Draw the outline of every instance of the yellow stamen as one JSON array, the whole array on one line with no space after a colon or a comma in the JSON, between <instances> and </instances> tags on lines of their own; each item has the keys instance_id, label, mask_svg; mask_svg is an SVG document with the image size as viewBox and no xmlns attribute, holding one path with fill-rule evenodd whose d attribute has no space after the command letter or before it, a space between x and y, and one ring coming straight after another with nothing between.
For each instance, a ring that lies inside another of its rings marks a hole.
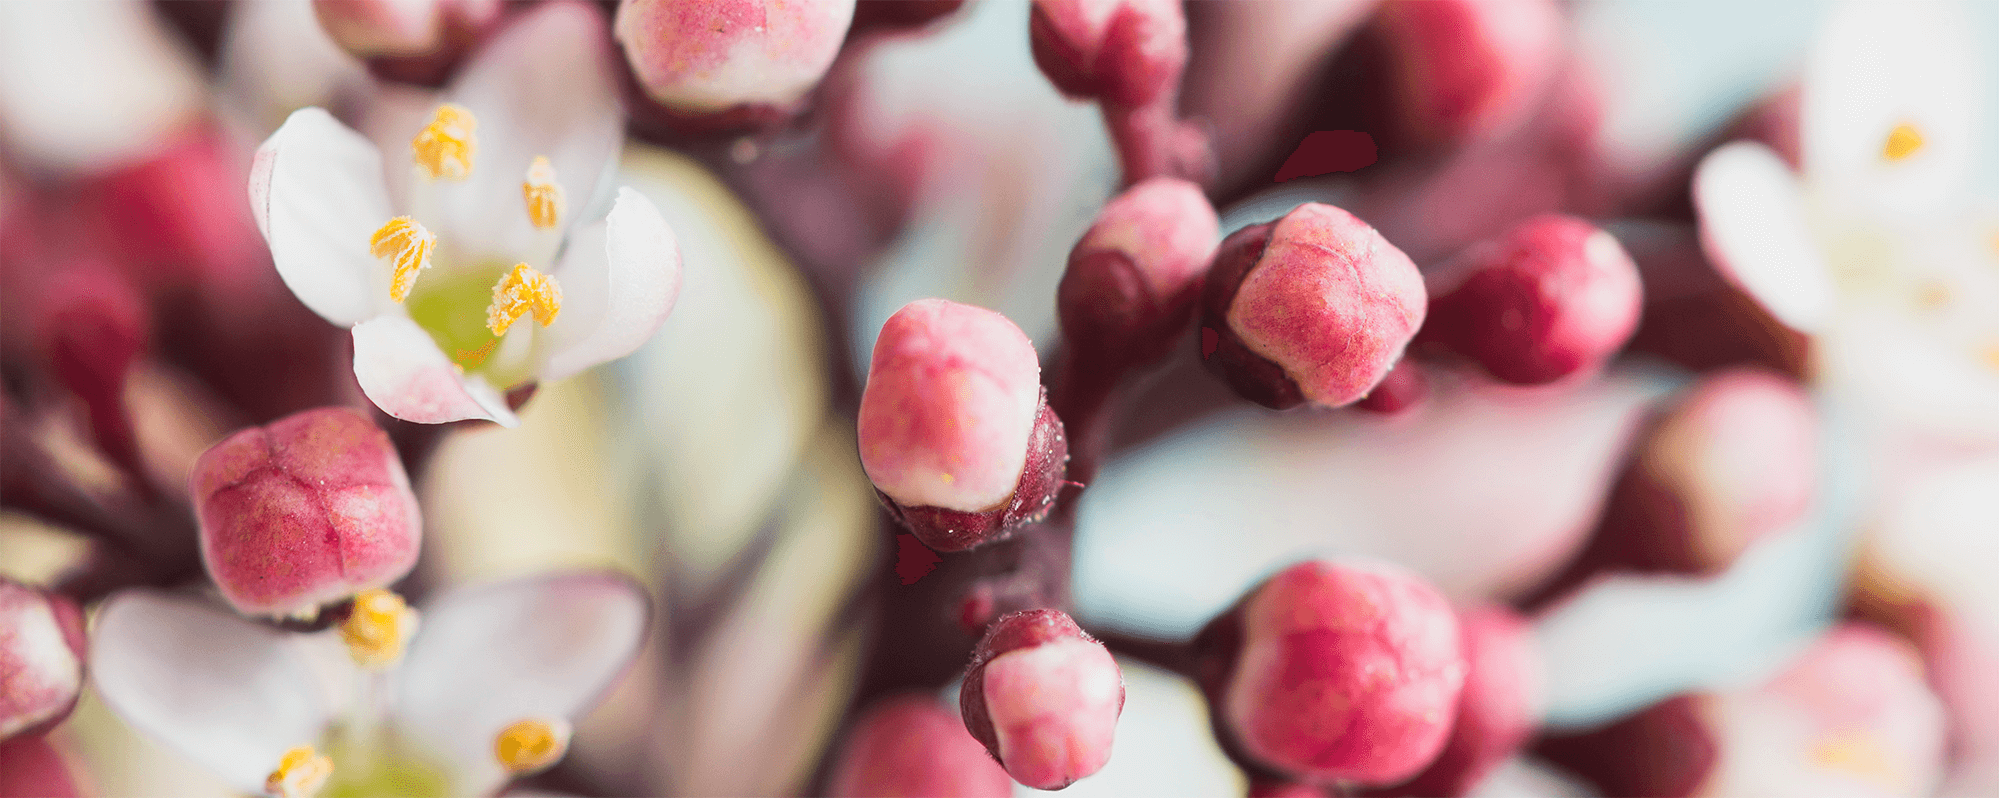
<instances>
[{"instance_id":1,"label":"yellow stamen","mask_svg":"<svg viewBox=\"0 0 2000 798\"><path fill-rule=\"evenodd\" d=\"M1979 355L1981 360L1989 370L2000 371L2000 341L1990 340L1980 349Z\"/></svg>"},{"instance_id":2,"label":"yellow stamen","mask_svg":"<svg viewBox=\"0 0 2000 798\"><path fill-rule=\"evenodd\" d=\"M328 756L318 755L313 747L308 745L293 747L284 753L276 769L268 775L264 787L266 793L281 798L310 798L318 793L333 771L333 762Z\"/></svg>"},{"instance_id":3,"label":"yellow stamen","mask_svg":"<svg viewBox=\"0 0 2000 798\"><path fill-rule=\"evenodd\" d=\"M473 170L476 147L475 130L478 122L469 110L456 104L443 104L436 109L433 119L412 141L415 163L432 179L462 180Z\"/></svg>"},{"instance_id":4,"label":"yellow stamen","mask_svg":"<svg viewBox=\"0 0 2000 798\"><path fill-rule=\"evenodd\" d=\"M541 770L560 760L565 753L572 732L569 723L559 719L524 719L511 724L500 732L495 741L495 755L502 767L512 774L521 774Z\"/></svg>"},{"instance_id":5,"label":"yellow stamen","mask_svg":"<svg viewBox=\"0 0 2000 798\"><path fill-rule=\"evenodd\" d=\"M1908 123L1902 123L1893 128L1886 139L1882 153L1885 159L1892 162L1900 161L1911 156L1924 145L1925 139L1916 127Z\"/></svg>"},{"instance_id":6,"label":"yellow stamen","mask_svg":"<svg viewBox=\"0 0 2000 798\"><path fill-rule=\"evenodd\" d=\"M553 277L539 273L524 263L516 265L511 273L501 279L494 287L492 302L488 310L488 327L495 336L504 335L510 326L524 315L532 312L536 322L545 328L553 323L560 309L562 296L560 288Z\"/></svg>"},{"instance_id":7,"label":"yellow stamen","mask_svg":"<svg viewBox=\"0 0 2000 798\"><path fill-rule=\"evenodd\" d=\"M1814 761L1824 768L1846 772L1878 784L1893 786L1901 782L1901 773L1875 737L1864 732L1849 731L1823 739L1815 747L1812 753Z\"/></svg>"},{"instance_id":8,"label":"yellow stamen","mask_svg":"<svg viewBox=\"0 0 2000 798\"><path fill-rule=\"evenodd\" d=\"M387 222L372 235L370 242L370 255L379 258L391 258L393 273L389 296L396 302L403 302L412 289L420 270L430 266L431 255L436 245L436 236L410 217L401 215Z\"/></svg>"},{"instance_id":9,"label":"yellow stamen","mask_svg":"<svg viewBox=\"0 0 2000 798\"><path fill-rule=\"evenodd\" d=\"M417 614L395 593L382 589L368 589L355 596L351 612L340 628L340 634L357 664L365 668L380 669L393 665L401 659L405 646L416 630Z\"/></svg>"},{"instance_id":10,"label":"yellow stamen","mask_svg":"<svg viewBox=\"0 0 2000 798\"><path fill-rule=\"evenodd\" d=\"M555 182L555 173L548 159L543 156L536 156L527 172L523 187L529 218L537 229L550 229L558 225L565 210L565 198L562 187Z\"/></svg>"}]
</instances>

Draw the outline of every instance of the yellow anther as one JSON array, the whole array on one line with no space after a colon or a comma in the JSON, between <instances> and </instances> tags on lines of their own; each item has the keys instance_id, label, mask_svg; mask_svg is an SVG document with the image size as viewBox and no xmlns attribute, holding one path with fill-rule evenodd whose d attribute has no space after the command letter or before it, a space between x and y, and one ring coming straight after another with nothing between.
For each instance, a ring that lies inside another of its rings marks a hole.
<instances>
[{"instance_id":1,"label":"yellow anther","mask_svg":"<svg viewBox=\"0 0 2000 798\"><path fill-rule=\"evenodd\" d=\"M1890 132L1884 144L1882 154L1885 159L1892 162L1900 161L1912 155L1924 145L1925 139L1916 127L1908 123L1903 123L1895 126Z\"/></svg>"},{"instance_id":2,"label":"yellow anther","mask_svg":"<svg viewBox=\"0 0 2000 798\"><path fill-rule=\"evenodd\" d=\"M349 617L340 625L340 634L356 663L365 668L380 669L393 665L401 659L406 644L416 631L417 615L398 594L383 589L368 589L356 594Z\"/></svg>"},{"instance_id":3,"label":"yellow anther","mask_svg":"<svg viewBox=\"0 0 2000 798\"><path fill-rule=\"evenodd\" d=\"M441 178L455 180L464 179L472 172L477 147L475 133L477 122L470 110L455 104L445 104L438 107L432 120L412 141L415 163L432 179Z\"/></svg>"},{"instance_id":4,"label":"yellow anther","mask_svg":"<svg viewBox=\"0 0 2000 798\"><path fill-rule=\"evenodd\" d=\"M560 222L565 210L565 198L562 186L555 182L555 171L545 156L538 156L532 161L523 184L523 190L529 217L534 226L541 229L555 228Z\"/></svg>"},{"instance_id":5,"label":"yellow anther","mask_svg":"<svg viewBox=\"0 0 2000 798\"><path fill-rule=\"evenodd\" d=\"M502 767L512 774L520 774L541 770L559 761L565 753L572 731L569 723L560 719L524 719L510 724L497 735L494 746L495 756Z\"/></svg>"},{"instance_id":6,"label":"yellow anther","mask_svg":"<svg viewBox=\"0 0 2000 798\"><path fill-rule=\"evenodd\" d=\"M496 336L504 335L510 326L524 315L531 313L540 326L546 327L553 323L560 309L562 297L560 288L553 277L540 273L522 262L494 286L491 304L488 309L488 328Z\"/></svg>"},{"instance_id":7,"label":"yellow anther","mask_svg":"<svg viewBox=\"0 0 2000 798\"><path fill-rule=\"evenodd\" d=\"M412 289L420 270L430 266L431 255L436 245L436 236L410 217L401 215L387 222L372 235L370 242L370 254L378 258L389 258L393 269L390 296L394 301L403 302Z\"/></svg>"},{"instance_id":8,"label":"yellow anther","mask_svg":"<svg viewBox=\"0 0 2000 798\"><path fill-rule=\"evenodd\" d=\"M1993 371L2000 372L2000 341L1990 340L1979 350L1979 358L1986 368Z\"/></svg>"},{"instance_id":9,"label":"yellow anther","mask_svg":"<svg viewBox=\"0 0 2000 798\"><path fill-rule=\"evenodd\" d=\"M1893 786L1900 783L1902 774L1875 737L1864 732L1845 732L1822 739L1815 747L1812 753L1814 761L1824 768L1843 771L1884 786Z\"/></svg>"},{"instance_id":10,"label":"yellow anther","mask_svg":"<svg viewBox=\"0 0 2000 798\"><path fill-rule=\"evenodd\" d=\"M266 793L281 798L310 798L318 793L333 771L333 762L328 756L318 755L313 746L292 747L283 754L276 769L267 776L264 787Z\"/></svg>"}]
</instances>

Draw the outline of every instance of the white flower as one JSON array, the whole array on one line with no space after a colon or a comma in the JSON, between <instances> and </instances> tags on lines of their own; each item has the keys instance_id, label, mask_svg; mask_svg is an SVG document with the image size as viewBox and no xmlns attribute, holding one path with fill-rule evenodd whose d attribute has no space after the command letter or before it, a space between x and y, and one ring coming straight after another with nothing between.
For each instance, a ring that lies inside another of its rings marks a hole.
<instances>
[{"instance_id":1,"label":"white flower","mask_svg":"<svg viewBox=\"0 0 2000 798\"><path fill-rule=\"evenodd\" d=\"M517 421L502 393L515 386L564 377L631 352L653 335L671 309L679 287L681 261L674 234L648 199L624 188L601 220L586 221L605 195L623 136L614 58L601 11L583 3L549 3L524 14L477 53L441 101L425 98L426 120L397 114L393 98L385 99L369 127L382 130L379 147L317 107L297 111L259 148L249 184L253 210L281 276L301 301L330 322L353 328L356 378L370 401L397 418L428 424L478 418L513 426Z\"/></svg>"},{"instance_id":2,"label":"white flower","mask_svg":"<svg viewBox=\"0 0 2000 798\"><path fill-rule=\"evenodd\" d=\"M1976 113L1981 101L1977 65L1962 34L1965 24L1948 4L1856 2L1840 8L1818 40L1803 75L1799 125L1800 169L1796 175L1772 149L1749 141L1730 144L1708 154L1695 174L1694 193L1705 247L1720 269L1785 324L1815 337L1816 377L1838 395L1856 400L1864 414L1901 430L1991 446L2000 399L1996 321L1995 216L1975 195Z\"/></svg>"},{"instance_id":3,"label":"white flower","mask_svg":"<svg viewBox=\"0 0 2000 798\"><path fill-rule=\"evenodd\" d=\"M363 650L351 639L343 647L339 629L307 634L284 632L242 618L209 601L150 591L127 591L109 598L97 615L91 654L91 675L103 699L128 723L206 767L246 793L283 792L266 786L301 747L314 746L332 761L328 791L361 794L491 795L524 759L519 744L536 740L521 729L554 731L554 756L566 745L569 723L593 705L638 652L648 624L647 599L631 581L602 572L534 577L455 591L426 606L401 662L385 669L365 670L349 652Z\"/></svg>"}]
</instances>

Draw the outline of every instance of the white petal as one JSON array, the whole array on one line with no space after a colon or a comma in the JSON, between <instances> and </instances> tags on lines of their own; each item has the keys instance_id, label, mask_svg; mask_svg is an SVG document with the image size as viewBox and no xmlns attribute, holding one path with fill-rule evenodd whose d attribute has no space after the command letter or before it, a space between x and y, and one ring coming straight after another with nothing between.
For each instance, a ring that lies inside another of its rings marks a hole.
<instances>
[{"instance_id":1,"label":"white petal","mask_svg":"<svg viewBox=\"0 0 2000 798\"><path fill-rule=\"evenodd\" d=\"M631 188L620 188L615 206L603 223L579 230L573 237L556 276L563 290L564 308L550 329L549 359L542 370L541 378L551 380L569 376L595 365L630 354L654 335L672 310L681 285L682 259L676 236L652 202Z\"/></svg>"},{"instance_id":2,"label":"white petal","mask_svg":"<svg viewBox=\"0 0 2000 798\"><path fill-rule=\"evenodd\" d=\"M323 691L304 662L291 650L289 635L248 621L197 599L144 591L128 591L110 598L97 614L91 646L91 675L99 694L125 721L218 774L243 792L260 795L265 778L291 746L317 744L330 718Z\"/></svg>"},{"instance_id":3,"label":"white petal","mask_svg":"<svg viewBox=\"0 0 2000 798\"><path fill-rule=\"evenodd\" d=\"M1816 193L1876 213L1922 218L1966 194L1977 146L1976 114L1992 100L1992 87L1980 87L1986 71L1978 66L1965 32L1975 27L1955 4L1939 2L1850 2L1833 15L1810 56L1802 82L1801 135L1803 168ZM1891 162L1883 153L1890 132L1903 123L1914 127L1924 143L1907 157Z\"/></svg>"},{"instance_id":4,"label":"white petal","mask_svg":"<svg viewBox=\"0 0 2000 798\"><path fill-rule=\"evenodd\" d=\"M382 177L381 156L374 145L318 107L295 111L257 151L248 188L254 217L270 245L276 268L288 287L309 308L336 325L349 326L375 315L379 306L387 302L386 272L368 250L372 233L392 216Z\"/></svg>"},{"instance_id":5,"label":"white petal","mask_svg":"<svg viewBox=\"0 0 2000 798\"><path fill-rule=\"evenodd\" d=\"M609 38L609 22L595 6L569 2L544 4L522 15L480 50L445 95L470 109L478 120L478 147L473 174L462 184L444 186L450 195L441 205L441 235L477 250L465 254L516 257L530 248L535 232L529 221L521 186L534 156L548 156L567 200L567 221L594 218L589 212L601 186L605 190L622 141L624 119L617 85L618 63Z\"/></svg>"},{"instance_id":6,"label":"white petal","mask_svg":"<svg viewBox=\"0 0 2000 798\"><path fill-rule=\"evenodd\" d=\"M107 169L148 156L200 116L206 99L199 65L146 2L52 3L0 3L0 73L9 77L0 83L0 137L10 149L10 164L60 171L84 172Z\"/></svg>"},{"instance_id":7,"label":"white petal","mask_svg":"<svg viewBox=\"0 0 2000 798\"><path fill-rule=\"evenodd\" d=\"M372 319L353 326L354 372L364 394L378 407L395 418L420 423L440 423L471 419L487 419L511 428L519 423L500 393L478 376L466 377L422 328L406 317L391 315Z\"/></svg>"},{"instance_id":8,"label":"white petal","mask_svg":"<svg viewBox=\"0 0 2000 798\"><path fill-rule=\"evenodd\" d=\"M1693 183L1694 202L1699 216L1703 248L1719 270L1785 324L1808 333L1820 331L1836 307L1836 292L1823 255L1812 236L1797 180L1778 155L1763 144L1736 141L1711 152L1697 168Z\"/></svg>"},{"instance_id":9,"label":"white petal","mask_svg":"<svg viewBox=\"0 0 2000 798\"><path fill-rule=\"evenodd\" d=\"M401 727L450 763L456 778L454 788L461 794L486 794L505 777L493 755L494 738L508 724L525 718L576 718L599 699L638 651L648 624L648 603L641 589L623 576L602 572L542 576L454 591L423 610L422 626L401 669L395 708Z\"/></svg>"}]
</instances>

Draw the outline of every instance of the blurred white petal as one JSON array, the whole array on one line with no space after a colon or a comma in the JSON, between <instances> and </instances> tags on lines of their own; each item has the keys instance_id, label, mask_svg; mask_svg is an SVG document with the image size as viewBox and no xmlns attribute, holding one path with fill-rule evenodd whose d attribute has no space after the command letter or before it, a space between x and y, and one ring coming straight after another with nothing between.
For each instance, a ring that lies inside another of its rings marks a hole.
<instances>
[{"instance_id":1,"label":"blurred white petal","mask_svg":"<svg viewBox=\"0 0 2000 798\"><path fill-rule=\"evenodd\" d=\"M1700 218L1703 249L1719 270L1785 324L1810 334L1823 330L1836 308L1835 288L1812 228L1808 225L1805 206L1797 179L1777 154L1759 142L1734 142L1709 153L1697 168L1693 185L1694 200Z\"/></svg>"},{"instance_id":2,"label":"blurred white petal","mask_svg":"<svg viewBox=\"0 0 2000 798\"><path fill-rule=\"evenodd\" d=\"M0 2L0 138L30 166L59 171L98 171L147 156L200 114L205 97L198 65L157 18L149 3L126 0L99 2Z\"/></svg>"}]
</instances>

